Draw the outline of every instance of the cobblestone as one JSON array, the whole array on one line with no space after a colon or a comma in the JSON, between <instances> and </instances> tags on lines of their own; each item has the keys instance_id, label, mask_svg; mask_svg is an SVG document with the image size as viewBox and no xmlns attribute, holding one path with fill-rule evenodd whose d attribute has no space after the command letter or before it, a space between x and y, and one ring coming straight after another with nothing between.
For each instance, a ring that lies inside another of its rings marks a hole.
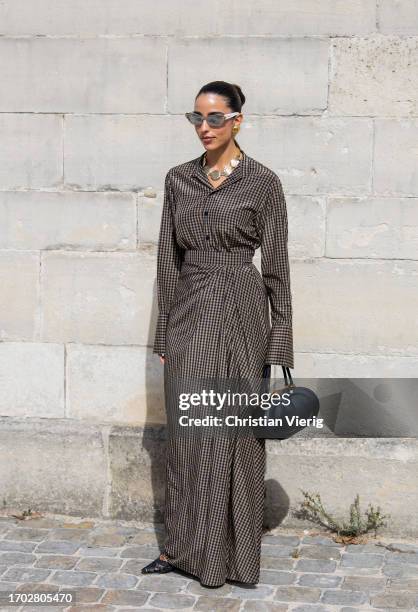
<instances>
[{"instance_id":1,"label":"cobblestone","mask_svg":"<svg viewBox=\"0 0 418 612\"><path fill-rule=\"evenodd\" d=\"M24 526L11 517L0 520L0 593L10 591L26 593L67 590L77 593L73 606L42 606L42 612L54 611L76 612L83 610L110 610L118 612L137 610L177 610L269 612L354 612L362 610L397 611L418 609L418 548L416 543L383 537L373 538L363 545L343 544L333 541L331 535L312 530L277 530L263 536L260 578L258 585L250 587L229 581L219 588L205 588L196 577L176 570L167 575L143 575L140 569L158 556L164 536L161 526L141 525L119 521L84 520L51 516L29 521ZM40 610L39 606L9 606L0 604L0 609L17 611Z\"/></svg>"},{"instance_id":2,"label":"cobblestone","mask_svg":"<svg viewBox=\"0 0 418 612\"><path fill-rule=\"evenodd\" d=\"M360 576L345 576L340 588L356 591L366 591L370 593L383 591L386 587L388 580L387 578L374 577Z\"/></svg>"},{"instance_id":3,"label":"cobblestone","mask_svg":"<svg viewBox=\"0 0 418 612\"><path fill-rule=\"evenodd\" d=\"M412 609L417 606L417 595L413 593L399 592L393 592L391 593L387 592L378 594L372 597L371 601L372 605L376 607L387 608L407 608Z\"/></svg>"},{"instance_id":4,"label":"cobblestone","mask_svg":"<svg viewBox=\"0 0 418 612\"><path fill-rule=\"evenodd\" d=\"M287 604L282 604L273 602L269 602L260 600L254 600L250 601L245 601L242 609L246 611L257 612L283 612L289 609L288 608Z\"/></svg>"},{"instance_id":5,"label":"cobblestone","mask_svg":"<svg viewBox=\"0 0 418 612\"><path fill-rule=\"evenodd\" d=\"M185 609L192 607L196 602L196 598L192 596L187 595L183 595L162 593L158 593L152 595L149 602L154 608L157 607L172 609ZM212 608L204 606L206 607L199 608L197 609L207 610ZM231 609L237 609L235 608L228 608Z\"/></svg>"},{"instance_id":6,"label":"cobblestone","mask_svg":"<svg viewBox=\"0 0 418 612\"><path fill-rule=\"evenodd\" d=\"M292 569L296 561L292 558L283 558L267 557L262 554L261 557L261 565L260 563L262 569L288 570Z\"/></svg>"},{"instance_id":7,"label":"cobblestone","mask_svg":"<svg viewBox=\"0 0 418 612\"><path fill-rule=\"evenodd\" d=\"M50 582L53 584L56 584L68 586L88 586L96 579L97 575L92 572L70 571L63 570L61 571L55 571L50 578Z\"/></svg>"},{"instance_id":8,"label":"cobblestone","mask_svg":"<svg viewBox=\"0 0 418 612\"><path fill-rule=\"evenodd\" d=\"M274 598L281 601L308 602L316 602L320 599L321 591L319 588L308 587L298 586L290 586L286 587L279 587L275 593Z\"/></svg>"},{"instance_id":9,"label":"cobblestone","mask_svg":"<svg viewBox=\"0 0 418 612\"><path fill-rule=\"evenodd\" d=\"M407 579L399 578L390 578L387 587L390 591L398 590L414 592L418 593L418 577L416 578Z\"/></svg>"},{"instance_id":10,"label":"cobblestone","mask_svg":"<svg viewBox=\"0 0 418 612\"><path fill-rule=\"evenodd\" d=\"M339 560L341 555L340 551L335 547L324 545L317 545L307 546L305 545L300 547L299 553L300 557L305 558L312 559L335 560Z\"/></svg>"},{"instance_id":11,"label":"cobblestone","mask_svg":"<svg viewBox=\"0 0 418 612\"><path fill-rule=\"evenodd\" d=\"M73 569L75 565L79 562L78 558L74 556L58 555L54 555L40 555L34 564L34 567L42 568L57 569Z\"/></svg>"},{"instance_id":12,"label":"cobblestone","mask_svg":"<svg viewBox=\"0 0 418 612\"><path fill-rule=\"evenodd\" d=\"M34 552L39 553L59 553L69 555L74 554L79 547L79 543L74 542L60 541L53 541L48 540L41 543L35 548Z\"/></svg>"},{"instance_id":13,"label":"cobblestone","mask_svg":"<svg viewBox=\"0 0 418 612\"><path fill-rule=\"evenodd\" d=\"M311 586L325 588L334 588L340 585L343 579L342 577L336 575L322 574L301 574L298 581L298 585L305 586Z\"/></svg>"},{"instance_id":14,"label":"cobblestone","mask_svg":"<svg viewBox=\"0 0 418 612\"><path fill-rule=\"evenodd\" d=\"M382 570L383 574L392 578L418 578L418 565L396 564L386 563Z\"/></svg>"},{"instance_id":15,"label":"cobblestone","mask_svg":"<svg viewBox=\"0 0 418 612\"><path fill-rule=\"evenodd\" d=\"M260 574L260 584L289 585L296 581L296 577L295 573L288 571L281 571L267 570L261 569Z\"/></svg>"},{"instance_id":16,"label":"cobblestone","mask_svg":"<svg viewBox=\"0 0 418 612\"><path fill-rule=\"evenodd\" d=\"M384 555L379 555L362 553L354 554L347 553L342 555L341 561L341 565L347 567L377 568L379 568L383 565L384 559Z\"/></svg>"},{"instance_id":17,"label":"cobblestone","mask_svg":"<svg viewBox=\"0 0 418 612\"><path fill-rule=\"evenodd\" d=\"M312 572L321 573L334 572L338 564L334 561L326 560L319 560L301 559L296 565L295 569L300 572Z\"/></svg>"},{"instance_id":18,"label":"cobblestone","mask_svg":"<svg viewBox=\"0 0 418 612\"><path fill-rule=\"evenodd\" d=\"M363 604L368 601L368 597L367 593L361 591L343 590L334 589L330 590L326 590L323 594L321 601L325 603L334 604Z\"/></svg>"}]
</instances>

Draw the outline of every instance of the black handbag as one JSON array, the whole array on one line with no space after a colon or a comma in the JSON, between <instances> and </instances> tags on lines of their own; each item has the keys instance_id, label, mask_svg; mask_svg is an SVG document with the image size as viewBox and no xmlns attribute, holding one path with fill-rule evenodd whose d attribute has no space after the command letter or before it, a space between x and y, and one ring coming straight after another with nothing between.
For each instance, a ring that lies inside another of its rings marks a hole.
<instances>
[{"instance_id":1,"label":"black handbag","mask_svg":"<svg viewBox=\"0 0 418 612\"><path fill-rule=\"evenodd\" d=\"M263 373L263 377L262 392L268 392L271 396L273 393L280 395L280 401L285 393L282 401L276 403L268 402L268 409L257 406L252 414L253 418L263 416L267 419L278 419L277 424L271 424L261 425L255 424L252 426L254 435L259 438L274 439L285 439L293 435L308 426L313 424L318 414L320 407L319 397L309 388L294 385L289 367L282 366L283 374L285 383L284 387L273 391L269 391L270 383L270 368L264 368Z\"/></svg>"}]
</instances>

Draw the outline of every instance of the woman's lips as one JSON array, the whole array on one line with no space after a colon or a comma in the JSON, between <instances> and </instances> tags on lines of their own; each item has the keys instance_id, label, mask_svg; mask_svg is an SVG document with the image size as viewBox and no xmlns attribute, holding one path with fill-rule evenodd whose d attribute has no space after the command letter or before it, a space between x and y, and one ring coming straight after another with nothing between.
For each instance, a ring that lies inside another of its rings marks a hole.
<instances>
[{"instance_id":1,"label":"woman's lips","mask_svg":"<svg viewBox=\"0 0 418 612\"><path fill-rule=\"evenodd\" d=\"M212 138L214 137L205 137L201 139L204 141L202 142L209 142L214 139Z\"/></svg>"}]
</instances>

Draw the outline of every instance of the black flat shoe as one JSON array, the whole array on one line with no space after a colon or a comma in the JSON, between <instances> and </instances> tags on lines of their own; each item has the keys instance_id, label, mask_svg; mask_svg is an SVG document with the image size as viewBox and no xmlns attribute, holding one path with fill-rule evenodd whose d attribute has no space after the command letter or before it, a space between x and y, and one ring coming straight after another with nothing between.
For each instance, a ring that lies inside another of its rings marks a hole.
<instances>
[{"instance_id":1,"label":"black flat shoe","mask_svg":"<svg viewBox=\"0 0 418 612\"><path fill-rule=\"evenodd\" d=\"M167 561L158 558L152 562L143 568L142 567L141 574L160 573L166 573L174 570L174 567Z\"/></svg>"}]
</instances>

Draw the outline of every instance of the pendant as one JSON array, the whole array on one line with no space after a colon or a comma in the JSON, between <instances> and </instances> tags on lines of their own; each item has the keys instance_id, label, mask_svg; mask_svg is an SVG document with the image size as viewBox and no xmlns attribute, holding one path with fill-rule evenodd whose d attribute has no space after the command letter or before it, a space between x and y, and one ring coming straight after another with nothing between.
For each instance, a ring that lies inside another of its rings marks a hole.
<instances>
[{"instance_id":1,"label":"pendant","mask_svg":"<svg viewBox=\"0 0 418 612\"><path fill-rule=\"evenodd\" d=\"M221 174L219 170L214 170L209 173L210 177L214 180L218 180L220 178Z\"/></svg>"}]
</instances>

